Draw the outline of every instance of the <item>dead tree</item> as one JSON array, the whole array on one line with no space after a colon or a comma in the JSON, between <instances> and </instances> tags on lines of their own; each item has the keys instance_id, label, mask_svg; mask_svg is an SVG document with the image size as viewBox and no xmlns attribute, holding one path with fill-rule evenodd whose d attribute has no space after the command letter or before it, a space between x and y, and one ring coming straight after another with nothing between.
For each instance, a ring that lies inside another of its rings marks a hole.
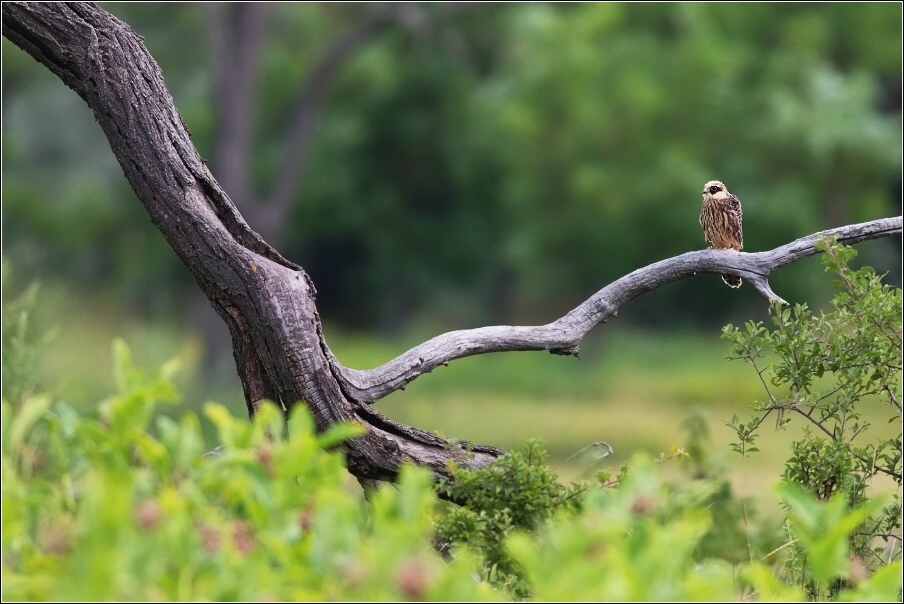
<instances>
[{"instance_id":1,"label":"dead tree","mask_svg":"<svg viewBox=\"0 0 904 604\"><path fill-rule=\"evenodd\" d=\"M89 104L126 176L151 219L190 271L231 334L234 355L250 416L264 400L276 401L286 410L300 402L309 408L320 431L340 421L355 421L367 427L364 435L344 444L349 471L361 481L394 480L403 461L429 467L437 476L448 476L447 463L453 460L463 467L480 467L503 453L487 445L448 441L413 427L394 422L372 408L371 404L424 374L455 359L488 352L542 350L564 355L576 355L582 338L633 298L666 284L699 273L730 273L744 278L769 299L779 299L766 280L773 270L817 252L813 245L822 234L833 234L846 244L902 233L902 217L882 219L814 234L767 252L743 253L708 250L690 252L644 267L610 284L563 317L543 326L495 326L447 333L423 343L382 366L368 370L346 369L332 353L323 335L315 301L315 287L303 269L284 258L249 227L201 159L163 81L160 70L143 45L141 37L115 17L90 3L3 3L2 34L47 67Z\"/></svg>"}]
</instances>

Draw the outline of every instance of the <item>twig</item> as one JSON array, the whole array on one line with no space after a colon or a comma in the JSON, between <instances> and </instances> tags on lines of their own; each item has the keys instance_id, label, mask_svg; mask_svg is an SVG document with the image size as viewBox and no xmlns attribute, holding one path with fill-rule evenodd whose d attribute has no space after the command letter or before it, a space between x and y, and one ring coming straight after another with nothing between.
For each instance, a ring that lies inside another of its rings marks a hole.
<instances>
[{"instance_id":1,"label":"twig","mask_svg":"<svg viewBox=\"0 0 904 604\"><path fill-rule=\"evenodd\" d=\"M886 385L884 389L888 395L890 401L900 412L901 408L901 404L898 400L894 393L889 386Z\"/></svg>"},{"instance_id":2,"label":"twig","mask_svg":"<svg viewBox=\"0 0 904 604\"><path fill-rule=\"evenodd\" d=\"M782 545L763 556L757 563L761 563L771 556L797 542L799 540L796 538Z\"/></svg>"},{"instance_id":3,"label":"twig","mask_svg":"<svg viewBox=\"0 0 904 604\"><path fill-rule=\"evenodd\" d=\"M795 406L791 406L790 409L805 417L826 434L834 441L839 442L839 438L830 431L820 422L813 418L808 414L803 412L802 410ZM899 480L903 477L901 474L883 466L876 465L874 466L876 470ZM869 460L855 453L851 450L850 445L847 445L853 457L869 465L871 463Z\"/></svg>"}]
</instances>

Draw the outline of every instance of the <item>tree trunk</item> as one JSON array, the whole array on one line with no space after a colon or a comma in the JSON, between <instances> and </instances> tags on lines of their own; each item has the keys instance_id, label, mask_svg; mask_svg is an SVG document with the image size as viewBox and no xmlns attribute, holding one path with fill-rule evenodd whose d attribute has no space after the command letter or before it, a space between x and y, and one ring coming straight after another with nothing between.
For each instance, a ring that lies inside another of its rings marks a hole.
<instances>
[{"instance_id":1,"label":"tree trunk","mask_svg":"<svg viewBox=\"0 0 904 604\"><path fill-rule=\"evenodd\" d=\"M744 278L768 298L780 300L770 288L766 277L775 269L817 252L813 245L822 235L836 235L844 244L901 233L901 217L878 220L811 235L771 251L751 254L709 250L691 252L642 268L605 287L567 315L547 325L531 327L496 326L448 333L429 340L379 368L361 371L343 367L332 354L322 334L312 282L302 268L286 260L249 227L200 158L166 88L159 69L138 36L128 26L93 4L3 3L2 12L3 35L45 65L89 104L126 176L152 220L187 267L231 333L234 356L250 416L265 399L277 402L287 411L299 401L309 407L319 431L343 420L365 425L365 434L344 444L349 471L363 482L394 479L405 461L428 467L438 476L449 476L448 463L479 468L503 453L494 447L444 439L390 420L369 405L450 360L491 351L546 350L558 354L577 354L579 343L589 331L615 314L619 306L656 287L703 272L733 274Z\"/></svg>"},{"instance_id":2,"label":"tree trunk","mask_svg":"<svg viewBox=\"0 0 904 604\"><path fill-rule=\"evenodd\" d=\"M366 424L367 433L345 444L349 471L361 479L393 480L405 460L427 466L439 475L448 475L447 463L453 460L466 468L482 465L502 454L497 448L463 443L454 447L435 435L393 422L369 406L346 398L333 372L334 360L323 338L314 299L315 288L302 268L286 260L250 229L200 158L165 86L159 68L145 48L140 37L125 24L93 4L8 3L2 6L3 34L50 69L87 102L108 139L126 177L154 223L191 272L214 308L229 327L236 362L249 412L252 416L263 400L273 400L287 410L301 400L309 407L319 431L343 420Z\"/></svg>"}]
</instances>

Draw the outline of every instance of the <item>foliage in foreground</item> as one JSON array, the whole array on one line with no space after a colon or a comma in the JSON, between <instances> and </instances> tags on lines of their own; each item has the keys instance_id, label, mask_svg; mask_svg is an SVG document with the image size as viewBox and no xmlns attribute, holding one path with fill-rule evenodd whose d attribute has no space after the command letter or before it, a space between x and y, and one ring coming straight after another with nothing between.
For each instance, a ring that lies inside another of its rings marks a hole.
<instances>
[{"instance_id":1,"label":"foliage in foreground","mask_svg":"<svg viewBox=\"0 0 904 604\"><path fill-rule=\"evenodd\" d=\"M82 417L65 404L34 396L15 408L4 400L2 437L3 599L131 600L374 599L445 600L491 600L509 596L481 578L477 559L464 544L446 560L432 548L437 501L429 475L415 468L405 468L396 487L383 487L366 502L347 487L342 454L328 449L357 433L358 427L344 425L317 436L307 411L299 404L286 423L280 410L267 405L251 424L211 402L204 411L218 429L219 451L205 455L198 417L188 412L177 421L159 415L150 433L155 401L173 399L175 392L166 375L175 368L169 364L151 377L134 368L127 347L116 343L118 393L101 403L97 417ZM784 584L768 567L753 563L740 572L722 560L697 560L693 550L712 524L704 491L670 492L661 485L650 465L639 459L616 488L590 488L565 516L540 509L523 518L508 510L512 529L499 541L534 599L737 599L754 593L758 599L800 599L804 592ZM847 536L873 507L849 510L845 501L836 497L825 506L801 491L785 498L803 526L827 527L800 541L805 551L830 553L811 558L821 581L848 576ZM532 460L516 454L489 471L477 489L537 489L550 485L534 445ZM889 566L840 596L892 599L900 587L900 563ZM550 501L565 502L561 487L550 490Z\"/></svg>"},{"instance_id":2,"label":"foliage in foreground","mask_svg":"<svg viewBox=\"0 0 904 604\"><path fill-rule=\"evenodd\" d=\"M839 275L831 312L815 314L803 304L788 309L774 304L771 310L773 329L749 321L743 331L727 325L723 334L733 342L731 358L744 360L753 366L761 378L767 399L755 405L750 419L744 423L736 415L729 423L739 437L733 448L741 454L755 453L758 431L767 417L774 416L777 429L784 429L794 416L805 420L802 439L793 441L784 476L787 483L798 485L821 501L832 500L828 508L841 513L843 501L869 511L854 528L851 543L860 574L869 573L901 558L902 442L901 438L902 290L886 285L870 266L855 271L848 266L857 253L854 249L826 239L816 245L825 252L822 259L827 270ZM815 598L834 593L840 585L828 583L813 563L816 550L802 551L809 529L818 534L825 526L802 529L800 523L787 531L794 544L787 562L789 577ZM881 407L889 423L899 428L886 436L863 418L867 406ZM878 505L868 497L882 479L896 487L890 505Z\"/></svg>"},{"instance_id":3,"label":"foliage in foreground","mask_svg":"<svg viewBox=\"0 0 904 604\"><path fill-rule=\"evenodd\" d=\"M884 287L871 270L850 271L850 250L826 244L827 266L840 275L842 288L832 313L813 317L806 308L774 309L775 331L751 323L745 333L728 328L736 356L752 363L774 386L749 423L733 420L743 454L755 450L756 429L773 412L783 428L786 413L803 415L829 439L808 434L793 446L780 493L787 510L785 543L757 561L745 510L743 528L727 483L712 472L702 448L705 427L691 425L691 443L673 455L691 459L695 481L681 490L662 484L649 461L638 459L617 474L601 471L597 484L559 485L536 441L476 472L451 467L453 480L434 485L423 470L404 468L395 487L384 486L366 501L348 487L342 456L335 448L361 428L344 424L318 436L302 404L287 419L278 408L266 405L251 424L210 402L204 411L218 431L216 454L206 454L198 416L186 412L178 421L153 414L157 403L177 398L169 377L177 365L169 362L153 377L140 372L123 342L113 344L117 393L100 403L96 416L83 417L66 404L30 394L36 387L29 370L29 333L27 297L4 307L4 398L2 408L2 599L133 600L346 599L487 600L530 597L536 600L899 600L902 586L900 551L876 544L900 532L901 436L862 442L874 434L860 416L864 404L888 400L893 420L900 422L901 291ZM895 478L899 489L891 506L869 490L880 473ZM466 505L439 504L435 492ZM774 358L770 376L762 362Z\"/></svg>"},{"instance_id":4,"label":"foliage in foreground","mask_svg":"<svg viewBox=\"0 0 904 604\"><path fill-rule=\"evenodd\" d=\"M521 567L505 546L507 537L519 531L533 531L557 514L573 513L578 511L585 485L562 486L558 483L556 474L545 464L546 454L539 440L531 440L522 452L512 452L483 468L474 471L452 467L452 480L441 482L438 491L462 505L451 506L438 522L435 531L437 541L441 549L454 548L455 543L466 546L476 554L481 562L481 577L491 584L519 597L531 595L531 585Z\"/></svg>"},{"instance_id":5,"label":"foliage in foreground","mask_svg":"<svg viewBox=\"0 0 904 604\"><path fill-rule=\"evenodd\" d=\"M155 402L175 395L165 366L157 376L146 377L133 366L127 349L120 342L116 346L118 394L102 402L98 418L79 417L69 406L41 397L31 398L14 414L10 403L3 402L3 598L34 600L231 600L416 599L484 600L495 596L490 588L471 579L470 563L447 564L431 550L428 535L433 498L429 476L410 467L403 471L396 489L382 488L367 507L348 491L342 455L323 450L359 432L357 427L341 426L317 437L308 413L299 404L286 425L281 410L267 405L251 424L210 402L204 412L216 426L222 450L206 456L198 417L188 412L178 422L163 416L156 418L156 437L149 433Z\"/></svg>"},{"instance_id":6,"label":"foliage in foreground","mask_svg":"<svg viewBox=\"0 0 904 604\"><path fill-rule=\"evenodd\" d=\"M2 359L0 359L0 388L4 399L17 402L35 391L38 384L38 353L39 345L49 340L49 334L40 334L36 331L32 315L39 288L36 283L32 283L16 298L4 297L0 318L2 325L0 340L2 344ZM13 268L7 261L2 261L2 289L8 293L13 285Z\"/></svg>"}]
</instances>

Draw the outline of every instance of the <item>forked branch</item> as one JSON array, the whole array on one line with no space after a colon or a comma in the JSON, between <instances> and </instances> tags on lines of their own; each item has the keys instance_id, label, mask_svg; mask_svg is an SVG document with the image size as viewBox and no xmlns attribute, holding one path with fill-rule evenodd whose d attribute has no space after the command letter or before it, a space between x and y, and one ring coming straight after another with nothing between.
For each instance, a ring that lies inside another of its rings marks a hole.
<instances>
[{"instance_id":1,"label":"forked branch","mask_svg":"<svg viewBox=\"0 0 904 604\"><path fill-rule=\"evenodd\" d=\"M616 314L621 306L644 293L699 273L727 273L737 275L747 280L768 299L787 303L773 292L768 282L768 276L777 269L818 252L815 244L821 237L836 236L841 243L850 244L902 233L902 220L901 216L846 226L813 234L766 252L751 253L717 250L705 250L690 252L652 264L628 274L602 289L566 315L551 323L539 326L497 326L449 332L422 343L382 366L369 370L356 370L343 367L333 358L334 369L347 396L361 403L372 403L405 386L418 377L455 359L492 352L546 350L558 354L577 354L581 340L594 328Z\"/></svg>"},{"instance_id":2,"label":"forked branch","mask_svg":"<svg viewBox=\"0 0 904 604\"><path fill-rule=\"evenodd\" d=\"M281 404L286 410L299 403L306 405L321 432L340 421L357 422L366 427L366 433L343 444L348 470L366 485L375 480L394 480L404 462L414 463L431 469L438 476L450 476L450 463L476 469L504 453L489 446L447 440L387 418L368 405L441 364L465 356L503 350L547 350L562 354L575 354L582 337L632 298L662 285L701 272L732 273L747 279L768 297L775 298L765 278L779 267L814 253L818 233L767 253L741 254L710 250L688 253L638 270L610 285L559 320L540 327L494 327L450 333L430 340L383 366L367 372L343 368L328 349L322 333L312 283L302 268L285 259L252 230L200 157L164 83L161 72L138 35L125 24L92 3L4 2L0 8L3 35L52 71L89 105L135 193L153 221L230 329L236 365L251 416L265 398ZM901 217L829 230L847 244L901 232Z\"/></svg>"}]
</instances>

